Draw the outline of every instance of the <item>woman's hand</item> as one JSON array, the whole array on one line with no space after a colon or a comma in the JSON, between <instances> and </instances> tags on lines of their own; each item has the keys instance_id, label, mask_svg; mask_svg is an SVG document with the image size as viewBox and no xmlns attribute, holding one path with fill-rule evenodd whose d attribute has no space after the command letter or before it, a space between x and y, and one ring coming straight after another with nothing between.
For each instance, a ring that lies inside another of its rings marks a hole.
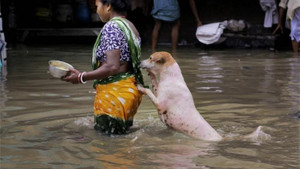
<instances>
[{"instance_id":1,"label":"woman's hand","mask_svg":"<svg viewBox=\"0 0 300 169\"><path fill-rule=\"evenodd\" d=\"M69 68L69 69L71 73L71 74L61 78L61 80L75 84L81 83L79 81L78 75L79 77L80 72L77 70L73 68Z\"/></svg>"},{"instance_id":2,"label":"woman's hand","mask_svg":"<svg viewBox=\"0 0 300 169\"><path fill-rule=\"evenodd\" d=\"M203 25L201 21L199 19L197 22L197 27L202 26Z\"/></svg>"},{"instance_id":3,"label":"woman's hand","mask_svg":"<svg viewBox=\"0 0 300 169\"><path fill-rule=\"evenodd\" d=\"M280 30L282 35L283 33L283 28L281 24L278 24L276 28L275 29L272 34L274 34L272 35L276 34L277 31Z\"/></svg>"}]
</instances>

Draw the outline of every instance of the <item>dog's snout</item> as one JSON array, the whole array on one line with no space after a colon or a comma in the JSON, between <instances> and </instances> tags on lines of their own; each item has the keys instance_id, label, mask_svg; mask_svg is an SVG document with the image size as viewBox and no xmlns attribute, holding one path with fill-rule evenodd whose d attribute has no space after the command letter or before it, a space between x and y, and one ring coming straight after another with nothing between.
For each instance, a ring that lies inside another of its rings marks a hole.
<instances>
[{"instance_id":1,"label":"dog's snout","mask_svg":"<svg viewBox=\"0 0 300 169\"><path fill-rule=\"evenodd\" d=\"M147 64L146 63L145 64L146 60L142 60L144 61L141 61L140 66L140 68L145 69Z\"/></svg>"}]
</instances>

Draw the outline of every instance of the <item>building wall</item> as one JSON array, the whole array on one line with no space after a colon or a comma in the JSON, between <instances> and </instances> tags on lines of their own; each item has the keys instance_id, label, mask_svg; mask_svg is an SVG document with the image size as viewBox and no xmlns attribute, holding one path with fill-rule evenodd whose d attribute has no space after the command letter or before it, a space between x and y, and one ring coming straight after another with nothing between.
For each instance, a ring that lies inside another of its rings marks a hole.
<instances>
[{"instance_id":1,"label":"building wall","mask_svg":"<svg viewBox=\"0 0 300 169\"><path fill-rule=\"evenodd\" d=\"M199 16L203 24L206 24L214 22L220 22L226 20L234 19L238 20L242 19L252 28L252 32L259 34L264 33L269 33L270 30L262 28L264 17L264 13L259 4L259 0L195 0L197 7ZM26 1L18 0L14 0L17 23L17 28L28 28L32 27L37 28L41 27L46 28L52 28L77 27L81 28L90 27L100 27L104 24L100 22L78 22L74 19L72 22L64 23L59 23L55 21L55 7L61 3L70 3L74 8L74 12L76 12L75 7L77 0L30 0ZM139 4L135 10L129 12L128 18L134 22L138 29L142 37L143 43L151 44L151 36L154 23L153 19L150 13L152 6L152 0L133 0ZM196 43L197 41L195 37L196 25L195 20L190 8L188 0L178 0L180 5L181 15L181 22L179 42L185 44ZM4 28L5 32L10 32L10 28L7 26L9 22L9 6L13 0L4 0L2 4L2 8L4 20ZM164 24L161 31L159 39L159 43L170 43L171 39L170 34L171 24ZM42 20L36 16L36 9L39 7L49 7L52 11L52 17L50 21L46 19ZM92 11L96 11L93 7L93 0L87 0L87 2Z\"/></svg>"}]
</instances>

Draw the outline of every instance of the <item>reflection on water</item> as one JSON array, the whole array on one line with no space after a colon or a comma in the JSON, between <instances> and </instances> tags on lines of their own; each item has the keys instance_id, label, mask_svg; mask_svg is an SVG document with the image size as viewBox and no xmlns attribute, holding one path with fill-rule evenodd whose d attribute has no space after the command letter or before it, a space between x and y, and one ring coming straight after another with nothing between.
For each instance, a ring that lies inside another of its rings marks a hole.
<instances>
[{"instance_id":1,"label":"reflection on water","mask_svg":"<svg viewBox=\"0 0 300 169\"><path fill-rule=\"evenodd\" d=\"M0 90L1 160L1 168L122 168L126 169L139 168L244 168L248 169L257 168L299 168L299 142L299 119L295 118L295 114L300 111L300 57L293 57L291 53L270 53L266 51L233 50L225 51L204 51L195 48L179 49L174 56L181 68L185 79L194 97L196 106L204 118L223 136L228 138L220 142L204 142L190 138L180 133L171 130L162 124L158 118L155 108L147 97L144 97L135 119L133 128L129 134L121 136L108 137L93 131L92 109L94 93L91 81L84 85L71 85L53 78L47 72L49 59L59 59L70 63L79 70L90 70L91 45L59 45L45 47L33 47L19 46L8 51L8 59L7 76L1 76ZM247 140L240 137L255 130L258 125L263 125L263 132L256 140ZM146 48L143 52L143 58L149 57L150 53ZM150 79L146 76L146 83L150 83Z\"/></svg>"}]
</instances>

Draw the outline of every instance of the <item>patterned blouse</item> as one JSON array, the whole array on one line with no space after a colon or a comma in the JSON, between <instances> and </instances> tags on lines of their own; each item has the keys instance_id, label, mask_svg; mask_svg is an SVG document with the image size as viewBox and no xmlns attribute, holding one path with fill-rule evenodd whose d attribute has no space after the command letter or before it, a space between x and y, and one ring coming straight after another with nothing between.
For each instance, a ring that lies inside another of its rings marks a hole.
<instances>
[{"instance_id":1,"label":"patterned blouse","mask_svg":"<svg viewBox=\"0 0 300 169\"><path fill-rule=\"evenodd\" d=\"M105 24L102 30L102 33L99 45L97 48L96 54L97 56L97 60L100 60L100 62L105 62L106 60L106 52L112 50L120 49L121 56L120 57L120 61L131 61L130 52L126 38L124 34L120 28L114 23L113 22L109 22ZM141 40L139 36L139 43L141 43Z\"/></svg>"}]
</instances>

